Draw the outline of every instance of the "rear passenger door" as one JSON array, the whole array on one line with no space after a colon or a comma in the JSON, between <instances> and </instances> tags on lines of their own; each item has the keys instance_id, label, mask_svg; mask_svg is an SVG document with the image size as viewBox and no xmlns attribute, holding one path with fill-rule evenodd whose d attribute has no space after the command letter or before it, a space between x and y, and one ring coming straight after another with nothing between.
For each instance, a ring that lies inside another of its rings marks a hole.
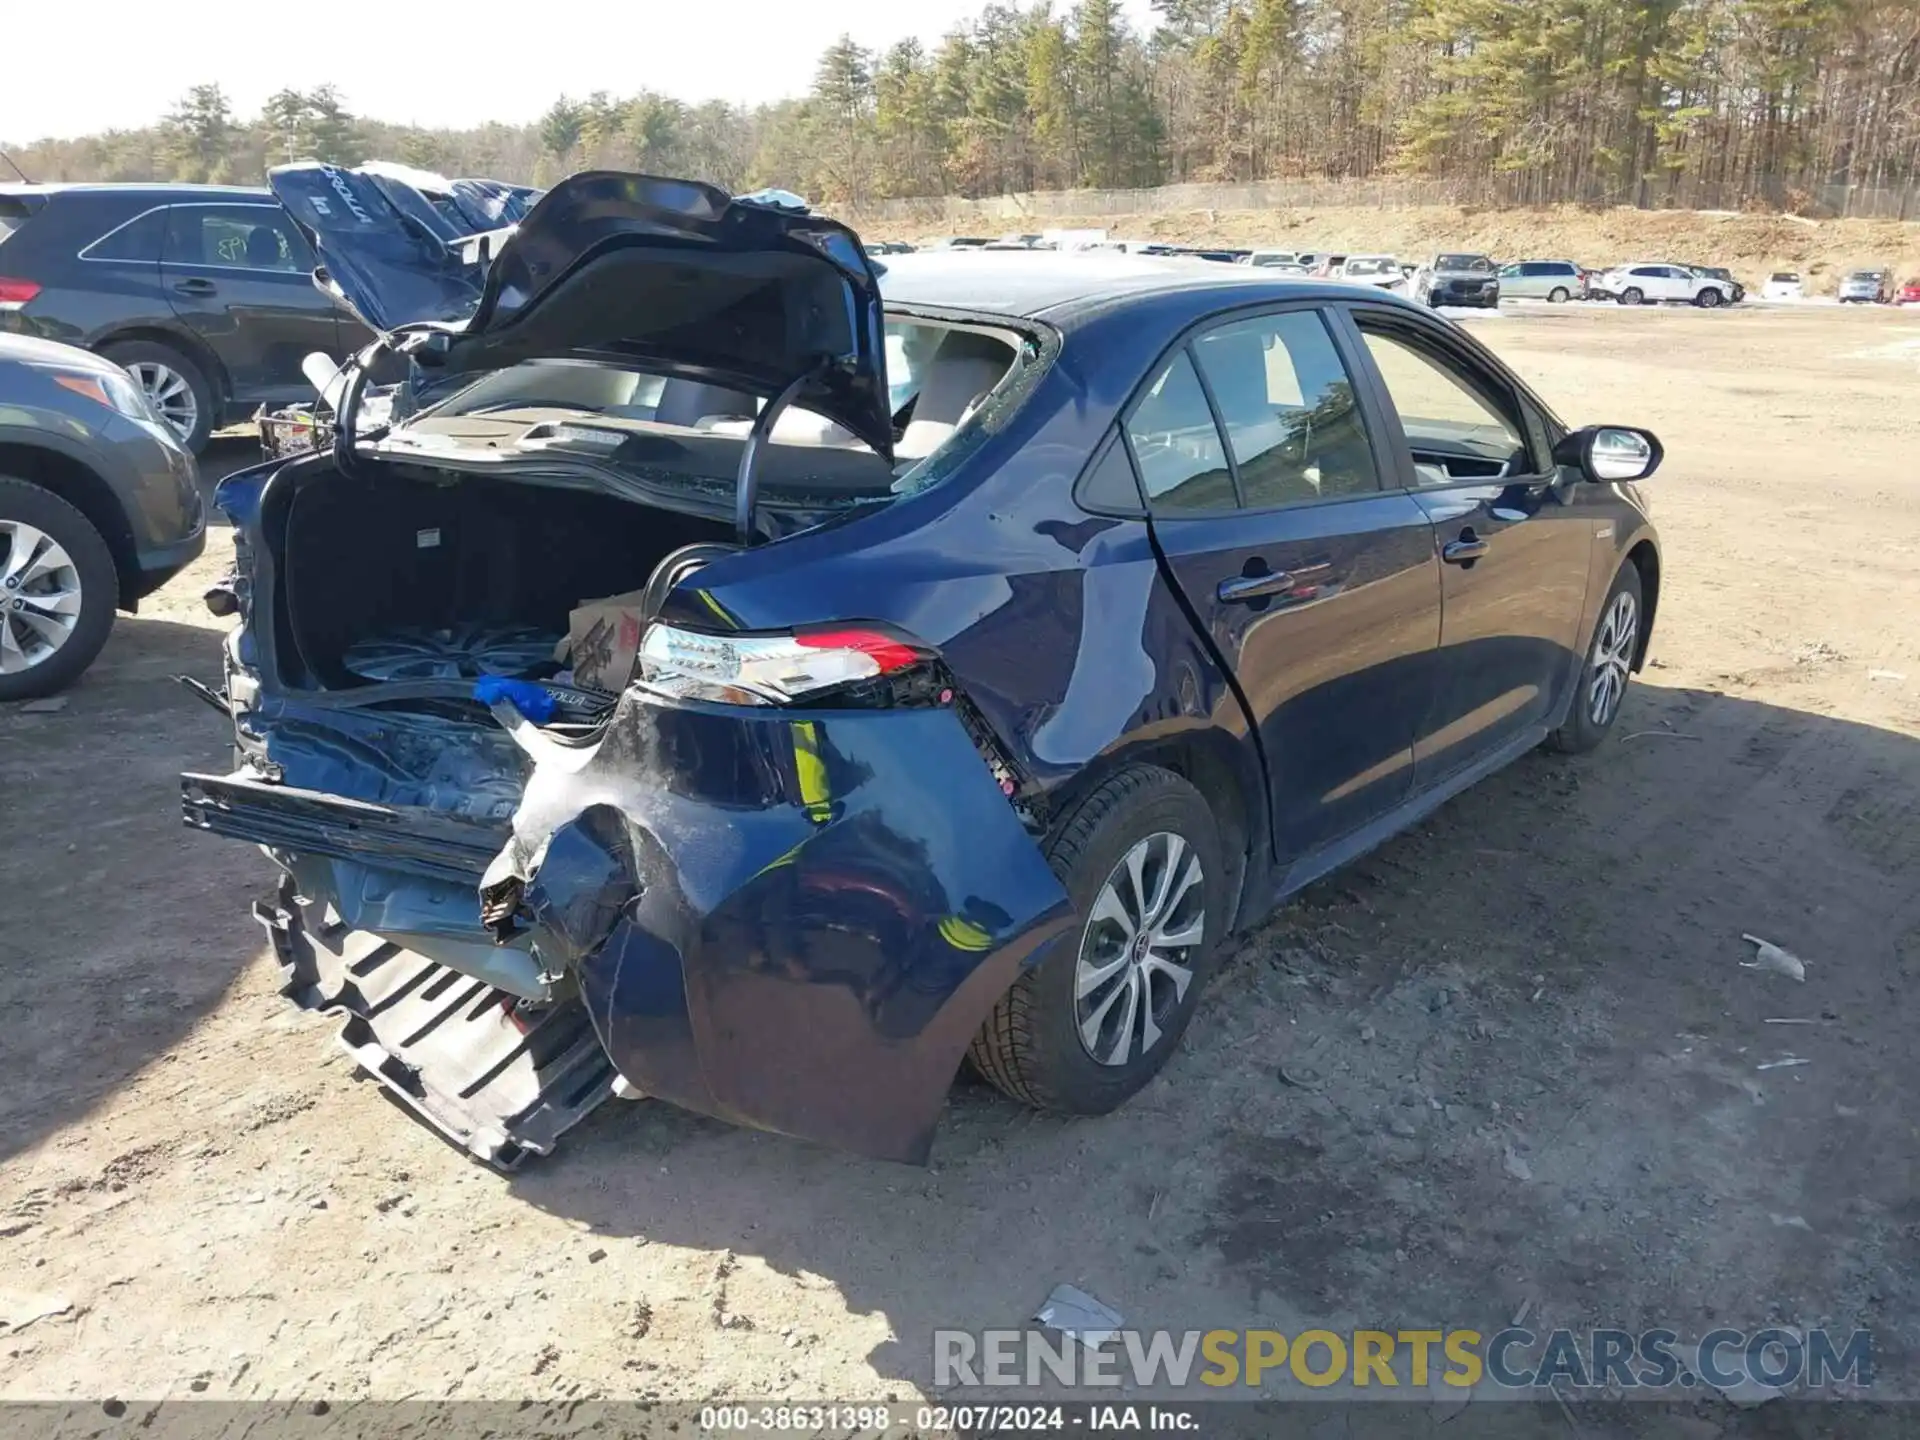
<instances>
[{"instance_id":1,"label":"rear passenger door","mask_svg":"<svg viewBox=\"0 0 1920 1440\"><path fill-rule=\"evenodd\" d=\"M299 363L316 350L338 361L342 353L336 307L311 281L315 260L304 238L278 204L222 203L178 203L169 207L165 249L162 258L162 282L177 316L198 334L220 360L230 382L233 400L246 404L283 402L311 397Z\"/></svg>"},{"instance_id":2,"label":"rear passenger door","mask_svg":"<svg viewBox=\"0 0 1920 1440\"><path fill-rule=\"evenodd\" d=\"M1240 688L1258 734L1271 790L1275 851L1283 864L1348 835L1391 809L1411 793L1413 733L1431 703L1431 659L1437 643L1439 586L1431 529L1423 510L1405 493L1383 493L1376 458L1382 444L1353 384L1354 356L1321 309L1306 306L1245 315L1200 331L1167 358L1128 413L1124 431L1148 501L1152 535L1174 583Z\"/></svg>"},{"instance_id":3,"label":"rear passenger door","mask_svg":"<svg viewBox=\"0 0 1920 1440\"><path fill-rule=\"evenodd\" d=\"M1392 411L1389 423L1404 482L1432 523L1441 558L1442 622L1432 701L1415 742L1416 768L1423 788L1534 740L1556 716L1573 680L1590 558L1599 522L1572 485L1563 485L1548 453L1544 425L1504 375L1443 324L1403 310L1358 306L1350 312Z\"/></svg>"}]
</instances>

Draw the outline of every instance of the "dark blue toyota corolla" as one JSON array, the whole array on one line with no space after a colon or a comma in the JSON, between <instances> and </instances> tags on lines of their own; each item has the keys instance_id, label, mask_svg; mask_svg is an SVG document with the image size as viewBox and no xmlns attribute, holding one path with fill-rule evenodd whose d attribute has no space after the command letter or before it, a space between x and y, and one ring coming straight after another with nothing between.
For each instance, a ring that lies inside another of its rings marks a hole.
<instances>
[{"instance_id":1,"label":"dark blue toyota corolla","mask_svg":"<svg viewBox=\"0 0 1920 1440\"><path fill-rule=\"evenodd\" d=\"M737 199L694 183L594 172L557 185L512 233L434 240L361 174L308 164L275 172L274 188L324 258L319 278L381 335L344 386L332 449L232 477L218 497L235 524L240 566L214 600L243 617L225 652L239 769L183 778L188 823L265 846L285 878L260 911L298 1004L342 1014L348 1050L418 1113L484 1160L512 1166L610 1096L645 1097L887 1158L922 1159L962 1061L1023 1102L1076 1115L1110 1111L1148 1082L1179 1044L1226 936L1535 745L1579 752L1603 741L1646 649L1660 588L1659 547L1634 484L1660 462L1654 437L1624 426L1568 430L1511 372L1453 324L1371 289L1296 283L1206 263L1020 252L891 257L881 275L848 229L776 196Z\"/></svg>"}]
</instances>

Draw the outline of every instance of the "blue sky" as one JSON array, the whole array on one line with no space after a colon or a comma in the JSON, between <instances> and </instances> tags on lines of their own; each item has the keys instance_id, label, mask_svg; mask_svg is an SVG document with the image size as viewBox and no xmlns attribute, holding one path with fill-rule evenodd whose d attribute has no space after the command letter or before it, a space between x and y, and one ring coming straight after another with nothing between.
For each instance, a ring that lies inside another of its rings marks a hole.
<instances>
[{"instance_id":1,"label":"blue sky","mask_svg":"<svg viewBox=\"0 0 1920 1440\"><path fill-rule=\"evenodd\" d=\"M559 93L661 91L688 100L762 101L804 92L818 52L844 30L873 47L913 35L929 42L983 7L983 0L836 0L831 4L771 0L573 0L541 6L474 0L458 5L334 0L323 6L193 7L166 17L145 2L94 0L84 6L29 0L8 17L8 51L39 62L10 64L0 91L0 139L21 142L148 124L193 83L219 83L242 116L254 114L268 95L285 86L337 85L353 111L397 122L455 126L531 119ZM1124 0L1130 19L1141 28L1150 20L1149 0Z\"/></svg>"}]
</instances>

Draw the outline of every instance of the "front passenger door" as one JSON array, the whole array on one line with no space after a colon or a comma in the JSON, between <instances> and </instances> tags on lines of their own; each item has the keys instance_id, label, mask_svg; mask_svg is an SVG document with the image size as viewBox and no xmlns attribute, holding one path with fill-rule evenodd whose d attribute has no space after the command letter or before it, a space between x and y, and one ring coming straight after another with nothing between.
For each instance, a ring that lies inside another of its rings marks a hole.
<instances>
[{"instance_id":1,"label":"front passenger door","mask_svg":"<svg viewBox=\"0 0 1920 1440\"><path fill-rule=\"evenodd\" d=\"M1531 743L1556 718L1574 679L1589 562L1598 522L1582 502L1578 486L1563 486L1512 385L1438 324L1400 313L1358 308L1352 314L1392 407L1415 500L1431 520L1441 562L1442 620L1433 702L1414 744L1418 782L1422 787Z\"/></svg>"},{"instance_id":2,"label":"front passenger door","mask_svg":"<svg viewBox=\"0 0 1920 1440\"><path fill-rule=\"evenodd\" d=\"M1320 309L1290 308L1219 324L1173 352L1129 413L1123 428L1149 503L1151 532L1168 572L1245 700L1268 773L1276 855L1284 866L1377 820L1410 795L1414 730L1430 706L1431 661L1438 636L1439 583L1429 524L1412 498L1380 490L1375 433L1356 394L1351 367Z\"/></svg>"}]
</instances>

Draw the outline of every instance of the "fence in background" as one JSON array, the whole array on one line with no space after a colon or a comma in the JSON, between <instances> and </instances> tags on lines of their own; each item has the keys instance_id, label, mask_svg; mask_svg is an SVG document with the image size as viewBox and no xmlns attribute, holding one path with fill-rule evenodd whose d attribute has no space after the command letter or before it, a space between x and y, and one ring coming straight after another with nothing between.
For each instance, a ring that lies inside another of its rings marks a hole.
<instances>
[{"instance_id":1,"label":"fence in background","mask_svg":"<svg viewBox=\"0 0 1920 1440\"><path fill-rule=\"evenodd\" d=\"M1280 180L1240 185L1194 183L1144 189L1037 192L973 199L951 196L868 201L857 208L865 223L945 225L956 230L1006 230L1028 222L1174 212L1346 208L1396 209L1429 206L1524 206L1548 202L1535 177L1520 173L1471 182L1394 177L1362 180ZM1920 221L1920 185L1889 187L1835 185L1804 187L1781 183L1727 184L1684 177L1639 186L1641 193L1589 197L1595 205L1634 205L1647 209L1780 211L1808 216Z\"/></svg>"}]
</instances>

